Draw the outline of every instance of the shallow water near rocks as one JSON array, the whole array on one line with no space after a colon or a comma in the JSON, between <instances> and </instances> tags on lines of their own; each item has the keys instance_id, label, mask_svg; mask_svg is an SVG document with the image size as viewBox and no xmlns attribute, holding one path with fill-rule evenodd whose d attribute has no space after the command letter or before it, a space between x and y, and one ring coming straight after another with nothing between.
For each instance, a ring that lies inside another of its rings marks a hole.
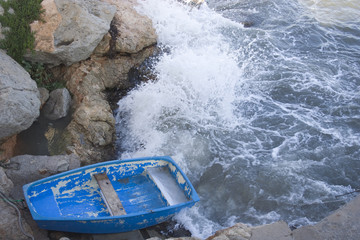
<instances>
[{"instance_id":1,"label":"shallow water near rocks","mask_svg":"<svg viewBox=\"0 0 360 240\"><path fill-rule=\"evenodd\" d=\"M256 225L283 220L296 227L317 222L351 199L351 195L335 197L359 188L360 150L360 27L358 6L350 1L345 7L341 1L269 0L235 0L220 1L210 0L199 9L189 7L172 0L143 0L137 10L150 17L159 37L158 41L166 50L155 59L151 68L156 73L157 79L140 84L119 101L117 122L119 158L126 158L154 155L171 155L187 174L200 196L200 202L194 207L176 215L175 220L197 237L204 238L223 228L228 227L237 222ZM340 18L341 14L349 17Z\"/></svg>"},{"instance_id":2,"label":"shallow water near rocks","mask_svg":"<svg viewBox=\"0 0 360 240\"><path fill-rule=\"evenodd\" d=\"M71 120L71 112L66 117L56 120L50 120L46 118L42 112L41 112L39 117L35 120L31 127L17 135L16 151L16 155L30 154L31 155L49 155L49 142L52 142L57 135L59 137Z\"/></svg>"}]
</instances>

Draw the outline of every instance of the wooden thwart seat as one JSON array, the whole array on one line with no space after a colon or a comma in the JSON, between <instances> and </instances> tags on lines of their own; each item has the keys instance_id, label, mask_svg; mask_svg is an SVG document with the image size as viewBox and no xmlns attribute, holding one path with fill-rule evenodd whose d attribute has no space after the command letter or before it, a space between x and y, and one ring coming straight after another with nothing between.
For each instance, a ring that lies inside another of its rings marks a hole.
<instances>
[{"instance_id":1,"label":"wooden thwart seat","mask_svg":"<svg viewBox=\"0 0 360 240\"><path fill-rule=\"evenodd\" d=\"M109 179L106 173L98 173L100 174L95 174L94 176L101 190L101 194L108 208L111 215L114 216L125 215L126 213L122 204L118 196Z\"/></svg>"}]
</instances>

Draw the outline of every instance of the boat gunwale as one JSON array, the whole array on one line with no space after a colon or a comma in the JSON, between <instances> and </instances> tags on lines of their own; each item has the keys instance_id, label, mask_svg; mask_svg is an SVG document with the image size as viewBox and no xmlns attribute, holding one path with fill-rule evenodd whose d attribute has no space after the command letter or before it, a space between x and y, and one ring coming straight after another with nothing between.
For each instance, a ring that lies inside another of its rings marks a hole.
<instances>
[{"instance_id":1,"label":"boat gunwale","mask_svg":"<svg viewBox=\"0 0 360 240\"><path fill-rule=\"evenodd\" d=\"M194 204L200 200L198 195L193 186L185 174L182 170L170 156L155 156L151 157L145 157L121 160L121 159L102 162L89 165L74 169L64 172L53 175L30 183L23 186L23 190L25 198L34 220L39 221L92 221L109 220L124 219L131 218L135 216L147 215L149 214L161 212L171 209L177 208L181 208L185 206ZM140 161L144 161L146 160L162 160L171 163L179 171L191 190L189 201L165 207L155 208L149 211L145 211L128 214L124 215L116 216L108 216L92 218L90 217L52 217L38 214L33 206L28 194L28 191L32 186L41 184L47 181L50 181L68 175L78 172L93 168L120 163L124 163Z\"/></svg>"}]
</instances>

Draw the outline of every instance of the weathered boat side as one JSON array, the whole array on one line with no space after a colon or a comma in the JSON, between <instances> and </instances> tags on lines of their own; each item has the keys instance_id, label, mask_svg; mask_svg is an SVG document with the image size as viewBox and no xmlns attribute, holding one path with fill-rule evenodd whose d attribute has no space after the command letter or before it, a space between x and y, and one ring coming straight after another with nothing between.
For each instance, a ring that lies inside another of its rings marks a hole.
<instances>
[{"instance_id":1,"label":"weathered boat side","mask_svg":"<svg viewBox=\"0 0 360 240\"><path fill-rule=\"evenodd\" d=\"M110 161L87 166L56 175L28 184L24 186L24 194L33 218L41 228L52 230L89 233L107 233L124 232L151 226L167 220L175 213L185 207L189 207L199 200L198 195L186 176L170 157L152 157L134 159ZM182 190L184 195L182 202L178 201L174 204L169 203L165 196L154 181L149 177L147 169L161 168L166 169L178 184L178 188ZM124 209L124 215L112 216L101 194L100 188L94 175L107 173L106 174Z\"/></svg>"}]
</instances>

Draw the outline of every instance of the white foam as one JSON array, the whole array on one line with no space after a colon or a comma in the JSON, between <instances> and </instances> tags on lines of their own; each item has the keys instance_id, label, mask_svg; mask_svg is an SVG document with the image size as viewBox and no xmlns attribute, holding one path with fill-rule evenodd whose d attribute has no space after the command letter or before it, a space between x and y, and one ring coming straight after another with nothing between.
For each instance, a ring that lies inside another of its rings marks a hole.
<instances>
[{"instance_id":1,"label":"white foam","mask_svg":"<svg viewBox=\"0 0 360 240\"><path fill-rule=\"evenodd\" d=\"M178 142L182 147L182 151L196 147L201 150L202 146L193 146L202 142L206 145L206 139L198 139L194 143L194 135L204 127L218 126L219 125L231 128L234 121L234 107L232 103L235 98L236 85L241 74L236 58L231 54L228 44L223 38L219 28L231 22L203 6L200 10L195 9L190 12L187 6L182 5L174 1L144 0L138 10L151 17L156 28L160 43L171 47L171 53L162 55L155 67L157 74L157 81L143 84L130 94L119 102L119 113L130 119L122 119L120 123L126 130L131 132L132 139L137 139L140 144L145 147L137 151L137 155L154 154L159 154L163 148L168 150L167 142ZM176 126L182 119L187 126ZM129 149L130 145L123 148Z\"/></svg>"},{"instance_id":2,"label":"white foam","mask_svg":"<svg viewBox=\"0 0 360 240\"><path fill-rule=\"evenodd\" d=\"M346 175L353 170L343 168L352 158L340 154L353 146L357 147L360 143L359 133L354 128L344 127L348 118L340 115L349 108L349 118L359 119L358 108L352 99L358 99L357 84L349 85L347 66L356 77L360 75L358 66L352 58L341 60L350 50L342 51L343 43L337 44L335 37L341 36L318 27L313 20L303 16L289 16L281 12L281 6L289 1L271 2L267 1L256 4L256 10L247 13L261 15L273 11L274 19L266 19L263 26L244 29L242 25L226 19L206 6L189 11L189 7L172 0L141 0L137 10L151 18L158 34L160 46L166 45L166 50L153 66L158 79L140 85L119 102L118 128L123 156L127 158L152 155L172 155L197 188L201 200L194 208L183 211L176 216L177 220L192 232L193 236L205 238L222 228L227 227L238 221L250 224L268 223L282 219L295 224L310 223L314 221L314 216L304 216L316 210L320 214L332 210L323 205L336 195L351 191L351 186L344 186L355 178ZM331 105L328 109L313 102ZM316 44L312 46L311 34L313 34ZM331 177L336 175L337 179L333 183ZM340 110L339 117L333 117ZM303 41L308 41L309 49ZM322 175L316 171L324 171Z\"/></svg>"},{"instance_id":3,"label":"white foam","mask_svg":"<svg viewBox=\"0 0 360 240\"><path fill-rule=\"evenodd\" d=\"M197 237L201 239L205 239L210 236L216 231L222 227L218 224L204 217L202 211L199 211L199 207L197 205L189 209L184 209L179 213L175 215L174 219L182 223L182 225L192 233L192 236Z\"/></svg>"}]
</instances>

